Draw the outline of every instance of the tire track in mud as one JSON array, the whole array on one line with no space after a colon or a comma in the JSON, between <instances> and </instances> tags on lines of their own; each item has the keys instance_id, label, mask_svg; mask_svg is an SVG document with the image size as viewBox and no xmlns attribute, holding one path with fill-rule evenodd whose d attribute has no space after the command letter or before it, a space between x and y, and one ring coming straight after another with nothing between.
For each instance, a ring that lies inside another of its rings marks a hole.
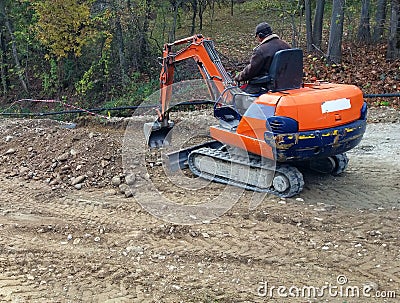
<instances>
[{"instance_id":1,"label":"tire track in mud","mask_svg":"<svg viewBox=\"0 0 400 303\"><path fill-rule=\"evenodd\" d=\"M0 218L2 235L0 245L8 255L12 252L16 257L10 257L13 261L6 263L2 262L2 268L6 268L13 274L20 272L24 268L23 264L15 266L14 262L19 263L17 259L26 260L26 252L37 254L38 263L53 261L64 268L76 263L74 259L83 260L88 259L87 265L91 263L87 256L92 256L94 260L104 260L104 254L113 257L106 248L107 242L93 247L93 236L89 244L83 241L74 248L68 247L72 245L66 241L69 233L76 235L80 232L91 232L106 223L115 223L116 217L111 220L107 220L110 210L92 207L78 201L73 207L70 203L63 204L63 199L52 199L48 201L44 201L37 197L34 199L26 198L27 187L15 186L12 191L13 203L18 202L23 205L16 208L6 203L0 205L4 215ZM73 288L67 292L73 295L67 295L63 288L68 286L68 278L63 274L63 286L53 277L44 284L53 286L43 293L35 297L35 290L42 281L34 283L32 288L25 283L26 278L22 280L17 277L10 278L12 286L7 285L1 289L0 298L7 301L24 300L28 301L42 297L44 302L48 302L51 297L53 287L59 291L55 296L72 299L76 297L84 297L84 292ZM120 287L113 285L106 286L103 282L94 288L94 301L104 302L109 298L113 298L122 303ZM90 277L90 275L74 282L84 286ZM16 295L22 288L26 290L27 294ZM81 262L75 266L81 267L84 272L85 266ZM125 302L130 301L131 295L125 295ZM46 228L49 224L53 227L48 230L37 232ZM29 275L30 280L36 279L35 275ZM12 201L5 195L1 199ZM69 226L67 230L62 230L65 225ZM115 263L115 267L119 267L120 263ZM135 293L131 288L129 293ZM103 238L105 234L100 234Z\"/></svg>"},{"instance_id":2,"label":"tire track in mud","mask_svg":"<svg viewBox=\"0 0 400 303\"><path fill-rule=\"evenodd\" d=\"M248 224L243 227L233 227L236 221L243 217L240 216L231 218L232 221L224 225L224 232L230 233L230 238L221 240L216 238L212 232L216 232L221 226L217 223L214 228L212 223L209 225L210 229L206 229L210 237L205 237L200 240L189 235L189 230L184 229L179 235L179 228L177 232L172 232L171 239L165 239L168 234L164 230L170 230L171 226L166 226L162 228L157 226L148 232L145 243L149 248L152 254L163 253L166 246L170 250L174 250L176 254L180 254L184 264L193 264L200 260L210 260L216 264L227 262L233 264L237 264L237 267L246 266L244 259L256 256L259 262L256 262L260 269L256 272L261 275L260 270L271 264L282 269L281 271L289 270L294 264L294 253L288 254L289 253L281 248L286 245L291 247L293 238L287 237L282 237L281 235L288 232L288 224L290 228L294 225L286 222L281 223L269 224L269 228L260 228L260 226ZM247 232L256 230L260 235L266 238L271 237L270 244L276 241L286 241L281 245L273 244L273 250L278 254L271 259L271 253L262 255L259 254L259 250L266 247L258 243L253 247L249 248L248 244L248 234L243 232L242 228ZM82 298L86 296L84 289L79 289L71 288L72 295L67 296L71 299L76 298ZM105 293L96 297L102 299L113 296L111 290ZM92 258L101 259L103 251L99 254L94 254ZM108 262L117 266L121 266L123 260L115 262ZM180 283L185 282L184 274L180 274L179 279ZM275 238L270 235L269 230L272 230L279 236ZM85 284L86 279L83 276L81 281L79 278L76 282ZM301 252L296 252L297 258L305 257ZM54 289L60 289L62 285L56 283ZM357 271L367 277L372 275L365 275L366 271ZM121 234L114 234L109 237L121 237ZM154 278L158 279L162 281L162 278L149 274ZM113 284L111 289L115 289L119 285ZM361 223L357 228L364 227ZM292 213L290 211L284 210L284 212ZM247 253L251 249L250 255ZM52 254L52 259L56 256ZM137 285L138 278L135 279ZM309 255L309 251L305 256ZM68 252L69 255L73 252Z\"/></svg>"},{"instance_id":3,"label":"tire track in mud","mask_svg":"<svg viewBox=\"0 0 400 303\"><path fill-rule=\"evenodd\" d=\"M11 302L47 302L41 299L41 295L40 292L35 285L27 281L26 277L21 276L17 276L11 275L11 271L9 271L8 275L4 273L0 274L0 301Z\"/></svg>"},{"instance_id":4,"label":"tire track in mud","mask_svg":"<svg viewBox=\"0 0 400 303\"><path fill-rule=\"evenodd\" d=\"M399 171L388 170L381 168L371 172L373 167L365 167L362 162L360 163L357 158L350 157L350 164L349 171L338 177L313 175L309 173L305 175L306 179L306 189L299 195L304 199L313 203L325 203L347 208L376 209L381 207L388 208L400 208L400 189L399 185L400 175Z\"/></svg>"}]
</instances>

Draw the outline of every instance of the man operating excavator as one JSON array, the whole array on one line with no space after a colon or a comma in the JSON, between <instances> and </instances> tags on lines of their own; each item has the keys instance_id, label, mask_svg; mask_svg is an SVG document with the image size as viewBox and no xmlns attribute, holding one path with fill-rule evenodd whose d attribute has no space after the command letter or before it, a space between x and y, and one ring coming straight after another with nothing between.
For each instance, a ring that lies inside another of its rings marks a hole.
<instances>
[{"instance_id":1,"label":"man operating excavator","mask_svg":"<svg viewBox=\"0 0 400 303\"><path fill-rule=\"evenodd\" d=\"M267 75L274 55L277 51L292 48L289 44L279 38L279 36L273 33L271 26L267 22L262 22L255 27L255 36L259 44L258 46L253 49L253 53L250 59L250 63L239 73L235 76L234 80L239 83L241 82L250 81L247 86L243 87L244 91L248 93L255 94L260 92L263 87L257 84L252 84L250 80L258 77Z\"/></svg>"}]
</instances>

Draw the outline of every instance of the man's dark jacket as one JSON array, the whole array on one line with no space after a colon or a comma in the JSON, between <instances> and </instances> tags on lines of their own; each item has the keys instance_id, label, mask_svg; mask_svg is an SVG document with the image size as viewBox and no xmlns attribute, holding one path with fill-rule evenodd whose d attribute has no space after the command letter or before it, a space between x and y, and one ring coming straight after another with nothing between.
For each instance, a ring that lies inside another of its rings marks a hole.
<instances>
[{"instance_id":1,"label":"man's dark jacket","mask_svg":"<svg viewBox=\"0 0 400 303\"><path fill-rule=\"evenodd\" d=\"M277 51L291 48L289 44L279 38L276 34L272 34L265 38L254 50L249 64L245 67L243 71L238 74L235 78L236 81L241 82L250 80L255 77L262 76L268 74L269 69L274 55Z\"/></svg>"}]
</instances>

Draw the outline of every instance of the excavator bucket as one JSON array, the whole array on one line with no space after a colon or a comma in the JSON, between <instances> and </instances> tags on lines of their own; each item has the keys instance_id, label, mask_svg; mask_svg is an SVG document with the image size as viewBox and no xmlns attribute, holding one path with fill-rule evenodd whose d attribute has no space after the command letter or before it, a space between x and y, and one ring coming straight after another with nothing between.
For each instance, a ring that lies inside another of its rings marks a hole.
<instances>
[{"instance_id":1,"label":"excavator bucket","mask_svg":"<svg viewBox=\"0 0 400 303\"><path fill-rule=\"evenodd\" d=\"M158 148L169 145L171 141L172 132L171 131L174 125L172 122L168 122L168 125L164 126L162 126L160 122L156 121L155 122L151 122L147 123L144 124L144 132L147 144L150 148Z\"/></svg>"}]
</instances>

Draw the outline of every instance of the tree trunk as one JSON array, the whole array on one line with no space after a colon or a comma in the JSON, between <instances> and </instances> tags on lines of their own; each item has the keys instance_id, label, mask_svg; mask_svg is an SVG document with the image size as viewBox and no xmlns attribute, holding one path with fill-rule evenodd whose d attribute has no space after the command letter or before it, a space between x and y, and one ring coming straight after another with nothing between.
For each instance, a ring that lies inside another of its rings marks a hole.
<instances>
[{"instance_id":1,"label":"tree trunk","mask_svg":"<svg viewBox=\"0 0 400 303\"><path fill-rule=\"evenodd\" d=\"M390 30L387 51L387 59L390 60L394 60L400 58L400 10L399 12L400 7L399 0L392 0L391 3L391 11Z\"/></svg>"},{"instance_id":2,"label":"tree trunk","mask_svg":"<svg viewBox=\"0 0 400 303\"><path fill-rule=\"evenodd\" d=\"M210 26L212 30L213 27L214 20L215 14L215 0L212 0L211 5L211 19Z\"/></svg>"},{"instance_id":3,"label":"tree trunk","mask_svg":"<svg viewBox=\"0 0 400 303\"><path fill-rule=\"evenodd\" d=\"M370 8L370 0L362 0L362 6L360 19L360 23L358 28L357 39L359 42L363 42L369 44L371 41L370 20L370 12L369 14Z\"/></svg>"},{"instance_id":4,"label":"tree trunk","mask_svg":"<svg viewBox=\"0 0 400 303\"><path fill-rule=\"evenodd\" d=\"M115 34L117 42L118 52L119 57L120 75L123 83L127 83L128 79L127 78L126 69L125 48L124 44L123 33L120 18L118 14L117 14L115 22Z\"/></svg>"},{"instance_id":5,"label":"tree trunk","mask_svg":"<svg viewBox=\"0 0 400 303\"><path fill-rule=\"evenodd\" d=\"M1 31L0 34L0 63L1 81L3 89L3 95L6 95L8 91L9 83L7 75L7 67L6 58L5 53L6 55L6 44L3 33Z\"/></svg>"},{"instance_id":6,"label":"tree trunk","mask_svg":"<svg viewBox=\"0 0 400 303\"><path fill-rule=\"evenodd\" d=\"M386 22L387 6L387 0L378 0L377 3L377 8L375 17L376 23L374 27L374 30L372 40L376 43L382 41L384 28Z\"/></svg>"},{"instance_id":7,"label":"tree trunk","mask_svg":"<svg viewBox=\"0 0 400 303\"><path fill-rule=\"evenodd\" d=\"M197 1L199 0L191 0L191 4L193 12L192 17L191 34L192 35L194 35L196 26L197 9L198 5L197 7Z\"/></svg>"},{"instance_id":8,"label":"tree trunk","mask_svg":"<svg viewBox=\"0 0 400 303\"><path fill-rule=\"evenodd\" d=\"M203 16L206 8L207 2L206 0L199 0L199 14L198 12L199 20L199 29L200 31L203 30Z\"/></svg>"},{"instance_id":9,"label":"tree trunk","mask_svg":"<svg viewBox=\"0 0 400 303\"><path fill-rule=\"evenodd\" d=\"M149 25L149 18L151 11L152 4L152 0L146 0L145 5L146 9L143 21L139 34L139 70L144 71L148 66L148 60L147 60L149 56L149 43L148 39Z\"/></svg>"},{"instance_id":10,"label":"tree trunk","mask_svg":"<svg viewBox=\"0 0 400 303\"><path fill-rule=\"evenodd\" d=\"M333 63L340 64L342 57L342 49L341 51L342 43L343 30L344 12L345 0L333 0L333 4L331 20L331 25L329 37L328 48L328 60Z\"/></svg>"},{"instance_id":11,"label":"tree trunk","mask_svg":"<svg viewBox=\"0 0 400 303\"><path fill-rule=\"evenodd\" d=\"M313 50L313 45L312 26L312 22L311 4L311 0L305 0L305 15L306 31L306 35L307 43L306 41L307 47L307 52L312 52Z\"/></svg>"},{"instance_id":12,"label":"tree trunk","mask_svg":"<svg viewBox=\"0 0 400 303\"><path fill-rule=\"evenodd\" d=\"M231 8L230 6L231 10L231 16L235 15L234 14L234 0L231 0Z\"/></svg>"},{"instance_id":13,"label":"tree trunk","mask_svg":"<svg viewBox=\"0 0 400 303\"><path fill-rule=\"evenodd\" d=\"M178 18L179 8L181 4L182 0L176 0L178 1L174 2L173 8L174 12L173 19L173 24L170 32L169 39L170 42L174 42L175 40L176 30L177 26L177 22Z\"/></svg>"},{"instance_id":14,"label":"tree trunk","mask_svg":"<svg viewBox=\"0 0 400 303\"><path fill-rule=\"evenodd\" d=\"M322 38L323 24L323 20L325 4L325 0L317 0L313 27L313 37L312 39L315 46L319 49L321 48Z\"/></svg>"},{"instance_id":15,"label":"tree trunk","mask_svg":"<svg viewBox=\"0 0 400 303\"><path fill-rule=\"evenodd\" d=\"M11 23L9 19L5 8L4 1L0 0L0 13L3 17L4 21L4 23L9 33L11 39L12 53L14 59L17 72L20 81L23 89L27 94L29 93L28 88L23 76L23 70L20 63L16 44L15 39L14 33L12 29Z\"/></svg>"}]
</instances>

